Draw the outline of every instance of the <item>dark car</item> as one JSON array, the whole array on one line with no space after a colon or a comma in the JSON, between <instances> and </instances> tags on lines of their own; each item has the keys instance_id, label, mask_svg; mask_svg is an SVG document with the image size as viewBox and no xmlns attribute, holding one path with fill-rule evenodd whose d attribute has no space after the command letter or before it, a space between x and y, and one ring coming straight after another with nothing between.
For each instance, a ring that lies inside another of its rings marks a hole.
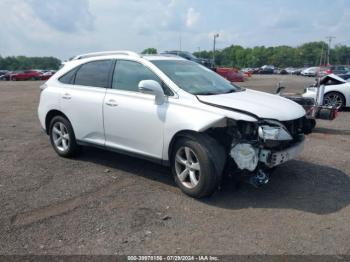
<instances>
[{"instance_id":1,"label":"dark car","mask_svg":"<svg viewBox=\"0 0 350 262\"><path fill-rule=\"evenodd\" d=\"M173 50L175 51L166 51L162 54L167 54L176 55L188 60L193 61L197 63L201 64L209 68L212 68L213 66L211 60L202 58L198 58L189 52L185 51L179 51Z\"/></svg>"},{"instance_id":2,"label":"dark car","mask_svg":"<svg viewBox=\"0 0 350 262\"><path fill-rule=\"evenodd\" d=\"M274 74L274 69L270 68L262 68L257 72L260 74Z\"/></svg>"},{"instance_id":3,"label":"dark car","mask_svg":"<svg viewBox=\"0 0 350 262\"><path fill-rule=\"evenodd\" d=\"M8 73L10 71L6 70L0 70L0 77Z\"/></svg>"},{"instance_id":4,"label":"dark car","mask_svg":"<svg viewBox=\"0 0 350 262\"><path fill-rule=\"evenodd\" d=\"M35 70L25 70L27 71L23 71L15 73L14 73L10 76L10 80L16 81L25 80L41 80L42 78L42 72Z\"/></svg>"},{"instance_id":5,"label":"dark car","mask_svg":"<svg viewBox=\"0 0 350 262\"><path fill-rule=\"evenodd\" d=\"M346 74L339 74L338 76L349 82L350 80L350 72Z\"/></svg>"},{"instance_id":6,"label":"dark car","mask_svg":"<svg viewBox=\"0 0 350 262\"><path fill-rule=\"evenodd\" d=\"M265 65L261 67L258 72L260 74L274 74L275 70L275 67L271 65Z\"/></svg>"}]
</instances>

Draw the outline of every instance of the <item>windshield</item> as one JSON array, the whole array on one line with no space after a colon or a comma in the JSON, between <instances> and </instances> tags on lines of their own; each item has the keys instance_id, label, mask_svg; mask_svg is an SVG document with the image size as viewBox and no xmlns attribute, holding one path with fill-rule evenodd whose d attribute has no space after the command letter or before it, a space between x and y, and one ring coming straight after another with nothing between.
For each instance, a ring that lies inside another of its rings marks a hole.
<instances>
[{"instance_id":1,"label":"windshield","mask_svg":"<svg viewBox=\"0 0 350 262\"><path fill-rule=\"evenodd\" d=\"M155 60L151 62L154 64L161 70L174 82L183 90L195 95L213 95L217 94L230 93L240 90L242 89L232 84L222 77L211 70L198 64L194 62L182 60Z\"/></svg>"}]
</instances>

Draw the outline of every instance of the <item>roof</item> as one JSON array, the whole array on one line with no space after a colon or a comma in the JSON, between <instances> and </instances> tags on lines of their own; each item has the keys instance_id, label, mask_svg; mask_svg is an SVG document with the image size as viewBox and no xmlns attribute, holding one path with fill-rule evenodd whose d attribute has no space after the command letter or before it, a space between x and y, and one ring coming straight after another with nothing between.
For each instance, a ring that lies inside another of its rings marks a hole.
<instances>
[{"instance_id":1,"label":"roof","mask_svg":"<svg viewBox=\"0 0 350 262\"><path fill-rule=\"evenodd\" d=\"M168 54L147 55L143 55L130 51L126 51L123 50L119 51L107 51L90 53L82 54L75 56L68 61L75 61L85 59L89 59L98 57L109 58L114 58L122 56L143 58L151 61L152 60L183 60L183 58L174 55Z\"/></svg>"},{"instance_id":2,"label":"roof","mask_svg":"<svg viewBox=\"0 0 350 262\"><path fill-rule=\"evenodd\" d=\"M144 58L150 61L155 60L185 60L184 58L174 55L161 54L159 55L143 55L142 58Z\"/></svg>"}]
</instances>

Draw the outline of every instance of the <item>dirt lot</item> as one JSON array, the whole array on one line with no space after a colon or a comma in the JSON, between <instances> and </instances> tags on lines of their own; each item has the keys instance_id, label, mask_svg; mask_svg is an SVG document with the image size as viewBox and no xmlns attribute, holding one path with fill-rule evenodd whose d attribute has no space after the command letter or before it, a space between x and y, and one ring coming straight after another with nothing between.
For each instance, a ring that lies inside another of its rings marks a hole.
<instances>
[{"instance_id":1,"label":"dirt lot","mask_svg":"<svg viewBox=\"0 0 350 262\"><path fill-rule=\"evenodd\" d=\"M41 131L36 113L39 95L39 82L0 82L0 254L209 254L350 254L350 205L350 112L342 112L338 119L333 122L319 121L316 131L307 138L305 150L298 159L277 168L270 184L263 188L256 189L244 184L237 191L230 180L226 181L221 191L209 199L198 201L185 196L175 185L168 169L145 161L95 149L84 149L81 156L72 160L60 158L55 154L46 135ZM279 78L289 87L287 92L300 92L312 79L294 76L255 76L243 84L259 90L273 91Z\"/></svg>"}]
</instances>

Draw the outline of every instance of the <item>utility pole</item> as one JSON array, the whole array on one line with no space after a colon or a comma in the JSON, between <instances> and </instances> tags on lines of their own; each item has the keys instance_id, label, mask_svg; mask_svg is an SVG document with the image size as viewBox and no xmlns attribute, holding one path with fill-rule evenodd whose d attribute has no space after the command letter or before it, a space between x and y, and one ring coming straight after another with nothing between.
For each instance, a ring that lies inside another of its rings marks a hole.
<instances>
[{"instance_id":1,"label":"utility pole","mask_svg":"<svg viewBox=\"0 0 350 262\"><path fill-rule=\"evenodd\" d=\"M328 44L327 59L327 65L330 65L330 51L332 39L333 39L337 38L333 36L329 36L325 38L328 40Z\"/></svg>"},{"instance_id":2,"label":"utility pole","mask_svg":"<svg viewBox=\"0 0 350 262\"><path fill-rule=\"evenodd\" d=\"M179 40L179 51L182 51L182 35L180 31Z\"/></svg>"},{"instance_id":3,"label":"utility pole","mask_svg":"<svg viewBox=\"0 0 350 262\"><path fill-rule=\"evenodd\" d=\"M323 58L324 48L324 44L322 44L322 48L321 53L319 66L321 67L323 64Z\"/></svg>"},{"instance_id":4,"label":"utility pole","mask_svg":"<svg viewBox=\"0 0 350 262\"><path fill-rule=\"evenodd\" d=\"M216 38L220 37L219 36L219 35L217 32L215 35L214 33L213 46L213 67L215 67L215 52L216 42Z\"/></svg>"}]
</instances>

